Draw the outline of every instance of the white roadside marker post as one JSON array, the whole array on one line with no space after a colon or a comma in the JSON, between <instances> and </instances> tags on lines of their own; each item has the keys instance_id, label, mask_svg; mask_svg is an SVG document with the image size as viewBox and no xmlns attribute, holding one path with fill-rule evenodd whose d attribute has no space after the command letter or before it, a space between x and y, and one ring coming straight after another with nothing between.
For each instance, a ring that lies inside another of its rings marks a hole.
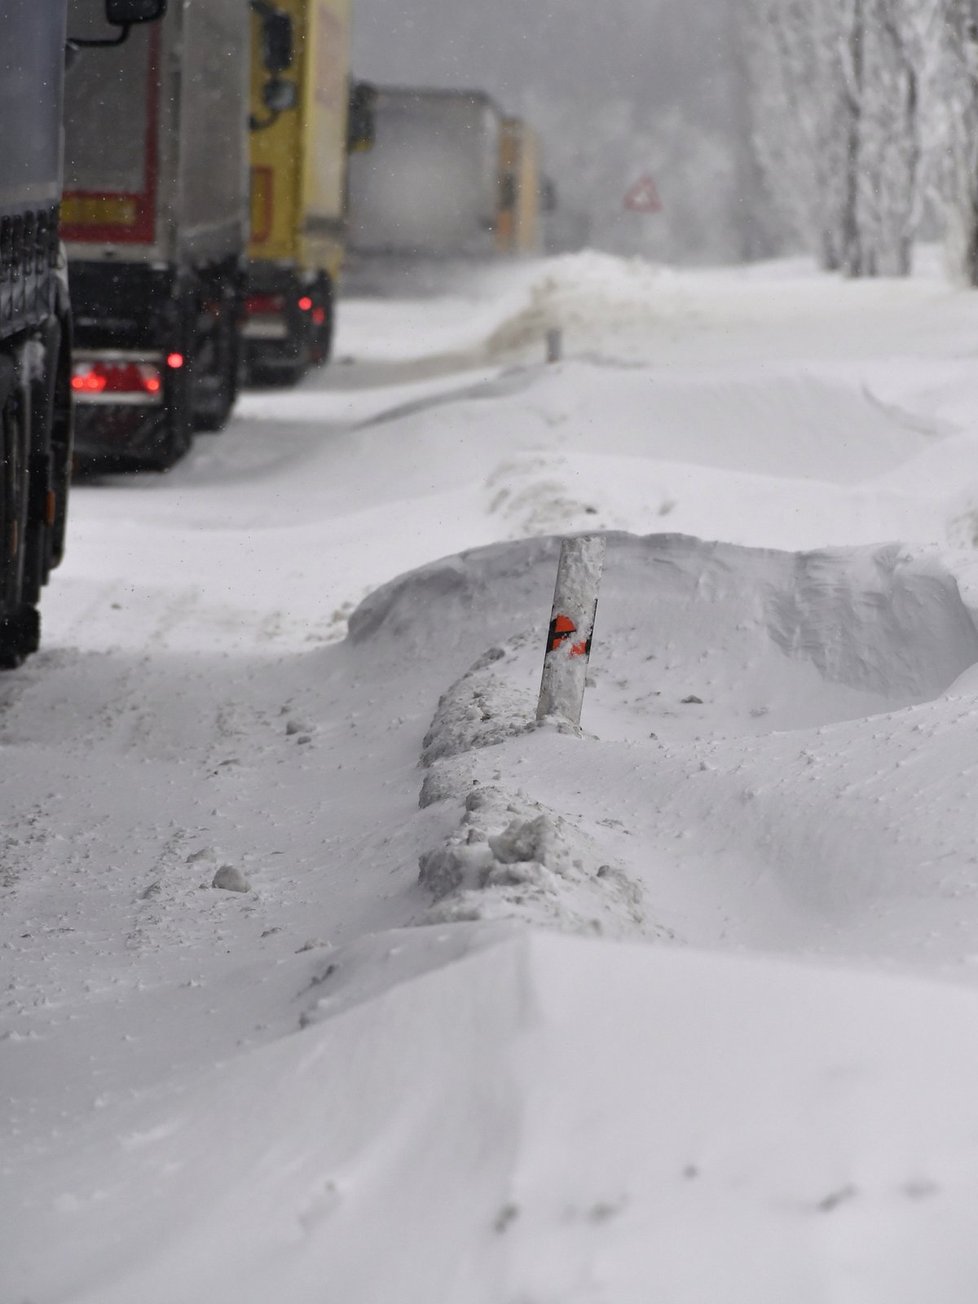
<instances>
[{"instance_id":1,"label":"white roadside marker post","mask_svg":"<svg viewBox=\"0 0 978 1304\"><path fill-rule=\"evenodd\" d=\"M554 364L561 361L563 352L563 331L558 327L548 329L546 333L546 359L548 364Z\"/></svg>"},{"instance_id":2,"label":"white roadside marker post","mask_svg":"<svg viewBox=\"0 0 978 1304\"><path fill-rule=\"evenodd\" d=\"M578 536L564 539L561 545L551 622L549 628L537 714L538 723L556 716L577 728L580 723L596 608L606 549L604 536Z\"/></svg>"}]
</instances>

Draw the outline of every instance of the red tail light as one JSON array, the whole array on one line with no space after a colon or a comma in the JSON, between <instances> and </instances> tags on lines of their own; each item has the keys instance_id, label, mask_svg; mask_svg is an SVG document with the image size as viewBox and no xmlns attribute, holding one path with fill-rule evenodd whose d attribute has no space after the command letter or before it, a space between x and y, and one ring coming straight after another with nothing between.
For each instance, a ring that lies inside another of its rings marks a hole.
<instances>
[{"instance_id":1,"label":"red tail light","mask_svg":"<svg viewBox=\"0 0 978 1304\"><path fill-rule=\"evenodd\" d=\"M326 310L320 306L314 309L312 316L314 324L318 326L323 325L326 319Z\"/></svg>"},{"instance_id":2,"label":"red tail light","mask_svg":"<svg viewBox=\"0 0 978 1304\"><path fill-rule=\"evenodd\" d=\"M71 382L73 390L80 395L142 395L157 396L163 387L159 368L150 364L122 361L86 361L75 363Z\"/></svg>"},{"instance_id":3,"label":"red tail light","mask_svg":"<svg viewBox=\"0 0 978 1304\"><path fill-rule=\"evenodd\" d=\"M95 368L75 366L71 383L73 391L83 393L100 393L105 390L107 383L106 377L98 372Z\"/></svg>"},{"instance_id":4,"label":"red tail light","mask_svg":"<svg viewBox=\"0 0 978 1304\"><path fill-rule=\"evenodd\" d=\"M298 299L298 306L301 311L307 312L311 310L314 302L310 296L303 296Z\"/></svg>"},{"instance_id":5,"label":"red tail light","mask_svg":"<svg viewBox=\"0 0 978 1304\"><path fill-rule=\"evenodd\" d=\"M248 315L270 315L281 314L285 308L285 301L284 296L277 294L255 294L247 297L245 307Z\"/></svg>"}]
</instances>

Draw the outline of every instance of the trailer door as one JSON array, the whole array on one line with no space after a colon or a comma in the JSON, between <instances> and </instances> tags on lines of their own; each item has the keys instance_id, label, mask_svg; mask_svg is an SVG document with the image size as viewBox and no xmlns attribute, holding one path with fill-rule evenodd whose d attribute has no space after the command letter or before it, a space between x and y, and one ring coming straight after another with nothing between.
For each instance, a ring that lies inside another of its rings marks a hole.
<instances>
[{"instance_id":1,"label":"trailer door","mask_svg":"<svg viewBox=\"0 0 978 1304\"><path fill-rule=\"evenodd\" d=\"M127 40L119 46L83 51L76 58L66 82L65 127L65 195L62 208L62 234L67 241L110 243L154 243L156 221L160 24L132 27ZM72 6L72 36L84 36L88 30L100 35L104 32L104 0L80 0Z\"/></svg>"}]
</instances>

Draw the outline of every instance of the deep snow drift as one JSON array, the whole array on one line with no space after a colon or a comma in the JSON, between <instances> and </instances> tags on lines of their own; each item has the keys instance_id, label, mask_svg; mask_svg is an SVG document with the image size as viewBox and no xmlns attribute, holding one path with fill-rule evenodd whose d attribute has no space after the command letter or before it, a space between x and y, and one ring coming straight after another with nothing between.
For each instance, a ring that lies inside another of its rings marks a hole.
<instances>
[{"instance_id":1,"label":"deep snow drift","mask_svg":"<svg viewBox=\"0 0 978 1304\"><path fill-rule=\"evenodd\" d=\"M843 285L793 265L686 275L587 255L485 277L440 302L345 303L337 366L291 393L246 395L235 423L169 475L79 486L70 555L47 597L45 651L0 684L4 832L0 874L0 1298L17 1304L386 1300L480 1304L838 1301L971 1304L977 1275L978 857L974 842L978 474L973 299L929 272L906 284ZM610 530L582 733L532 727L560 533ZM567 361L543 366L542 331L563 327Z\"/></svg>"}]
</instances>

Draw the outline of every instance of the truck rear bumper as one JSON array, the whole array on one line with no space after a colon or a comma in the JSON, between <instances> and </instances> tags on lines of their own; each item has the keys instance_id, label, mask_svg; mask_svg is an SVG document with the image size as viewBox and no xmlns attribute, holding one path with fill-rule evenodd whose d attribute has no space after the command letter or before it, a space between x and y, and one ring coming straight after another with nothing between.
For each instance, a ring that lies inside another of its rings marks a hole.
<instances>
[{"instance_id":1,"label":"truck rear bumper","mask_svg":"<svg viewBox=\"0 0 978 1304\"><path fill-rule=\"evenodd\" d=\"M163 409L115 404L77 406L75 416L74 459L76 469L83 470L122 468L153 461L168 433L166 414Z\"/></svg>"},{"instance_id":2,"label":"truck rear bumper","mask_svg":"<svg viewBox=\"0 0 978 1304\"><path fill-rule=\"evenodd\" d=\"M155 449L166 430L166 405L171 385L164 353L150 350L82 348L74 350L72 384L75 403L75 426L74 453L76 465L84 467L94 462L120 464L126 461L143 459Z\"/></svg>"}]
</instances>

